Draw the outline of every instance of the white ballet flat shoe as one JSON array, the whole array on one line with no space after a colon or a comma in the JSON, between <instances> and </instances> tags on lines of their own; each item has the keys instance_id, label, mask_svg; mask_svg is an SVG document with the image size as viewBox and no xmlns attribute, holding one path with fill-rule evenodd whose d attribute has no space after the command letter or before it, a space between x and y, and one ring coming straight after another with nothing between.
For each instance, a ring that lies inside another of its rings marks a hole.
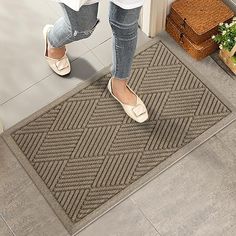
<instances>
[{"instance_id":1,"label":"white ballet flat shoe","mask_svg":"<svg viewBox=\"0 0 236 236\"><path fill-rule=\"evenodd\" d=\"M61 76L63 76L68 74L72 71L71 70L70 62L66 54L67 50L67 48L64 55L64 56L59 59L56 59L48 57L47 51L48 45L47 34L50 28L54 26L49 24L48 24L46 25L45 25L43 29L43 33L45 45L44 56L46 59L49 65L54 72Z\"/></svg>"},{"instance_id":2,"label":"white ballet flat shoe","mask_svg":"<svg viewBox=\"0 0 236 236\"><path fill-rule=\"evenodd\" d=\"M142 101L136 94L129 86L127 83L126 85L131 92L136 95L137 99L137 101L136 105L130 105L122 103L116 96L115 97L112 91L112 81L111 83L112 78L110 78L108 83L107 87L111 94L122 106L124 110L127 114L130 117L136 121L140 123L141 123L147 120L148 118L148 113L145 105Z\"/></svg>"}]
</instances>

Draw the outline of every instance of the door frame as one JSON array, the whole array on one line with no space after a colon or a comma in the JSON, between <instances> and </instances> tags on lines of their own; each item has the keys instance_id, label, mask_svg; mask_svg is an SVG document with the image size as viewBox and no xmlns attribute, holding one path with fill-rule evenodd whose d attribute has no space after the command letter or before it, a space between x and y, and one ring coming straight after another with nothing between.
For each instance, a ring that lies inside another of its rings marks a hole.
<instances>
[{"instance_id":1,"label":"door frame","mask_svg":"<svg viewBox=\"0 0 236 236\"><path fill-rule=\"evenodd\" d=\"M141 29L147 36L151 38L155 37L158 33L164 30L165 30L166 22L166 17L168 13L168 4L169 0L145 0L140 13L139 24Z\"/></svg>"}]
</instances>

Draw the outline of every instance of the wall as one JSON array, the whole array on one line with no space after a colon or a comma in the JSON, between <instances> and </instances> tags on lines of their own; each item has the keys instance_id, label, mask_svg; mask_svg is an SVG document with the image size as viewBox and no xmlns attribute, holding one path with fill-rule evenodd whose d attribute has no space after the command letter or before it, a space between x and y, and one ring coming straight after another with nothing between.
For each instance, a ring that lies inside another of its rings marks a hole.
<instances>
[{"instance_id":1,"label":"wall","mask_svg":"<svg viewBox=\"0 0 236 236\"><path fill-rule=\"evenodd\" d=\"M167 7L167 13L168 15L170 10L171 4L171 3L175 1L176 0L168 0Z\"/></svg>"},{"instance_id":2,"label":"wall","mask_svg":"<svg viewBox=\"0 0 236 236\"><path fill-rule=\"evenodd\" d=\"M236 0L223 0L224 3L229 6L232 11L234 11L235 14L236 12Z\"/></svg>"}]
</instances>

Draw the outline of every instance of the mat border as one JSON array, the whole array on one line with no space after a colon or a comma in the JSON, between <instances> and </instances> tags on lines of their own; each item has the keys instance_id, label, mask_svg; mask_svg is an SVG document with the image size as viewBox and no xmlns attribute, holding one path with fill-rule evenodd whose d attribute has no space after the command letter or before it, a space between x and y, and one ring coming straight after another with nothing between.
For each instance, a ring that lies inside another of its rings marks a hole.
<instances>
[{"instance_id":1,"label":"mat border","mask_svg":"<svg viewBox=\"0 0 236 236\"><path fill-rule=\"evenodd\" d=\"M98 72L84 82L79 84L73 89L55 100L16 124L5 131L0 135L4 140L14 155L43 196L49 205L53 210L64 226L71 235L75 235L91 224L107 212L126 199L141 188L177 162L210 138L224 128L236 120L236 110L234 106L206 79L204 75L194 68L181 56L177 56L174 49L162 40L160 36L158 35L137 49L134 56L138 55L141 52L160 41L165 45L167 49L179 59L188 69L192 71L203 84L213 93L217 96L219 100L225 104L232 112L207 130L189 143L184 146L174 153L164 161L140 178L117 194L109 200L80 221L74 224L70 220L60 205L56 200L45 184L34 169L10 135L11 133L24 126L47 111L88 86L93 82L110 72L111 64Z\"/></svg>"}]
</instances>

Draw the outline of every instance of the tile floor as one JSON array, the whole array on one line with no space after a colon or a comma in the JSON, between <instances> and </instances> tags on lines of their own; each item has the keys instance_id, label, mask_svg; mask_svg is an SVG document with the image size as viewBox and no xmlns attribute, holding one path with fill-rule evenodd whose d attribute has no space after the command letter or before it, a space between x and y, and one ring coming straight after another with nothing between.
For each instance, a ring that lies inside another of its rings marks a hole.
<instances>
[{"instance_id":1,"label":"tile floor","mask_svg":"<svg viewBox=\"0 0 236 236\"><path fill-rule=\"evenodd\" d=\"M77 236L199 236L236 236L236 120L160 175L80 232ZM67 45L73 70L68 79L64 79L54 74L47 65L43 56L42 28L44 24L54 22L62 13L59 5L50 0L41 0L37 1L25 0L23 1L2 1L0 11L0 45L1 55L0 72L0 116L3 121L5 128L8 128L72 89L97 72L111 63L111 31L108 21L108 1L101 1L99 11L100 23L90 38ZM67 232L23 169L0 137L0 236L68 236ZM169 36L165 31L160 34L167 44L175 47L179 54L184 55L199 71L203 72L207 79L236 106L236 81L231 79L209 56L201 61L197 61L188 56ZM138 43L137 47L147 42L149 38L139 30Z\"/></svg>"}]
</instances>

